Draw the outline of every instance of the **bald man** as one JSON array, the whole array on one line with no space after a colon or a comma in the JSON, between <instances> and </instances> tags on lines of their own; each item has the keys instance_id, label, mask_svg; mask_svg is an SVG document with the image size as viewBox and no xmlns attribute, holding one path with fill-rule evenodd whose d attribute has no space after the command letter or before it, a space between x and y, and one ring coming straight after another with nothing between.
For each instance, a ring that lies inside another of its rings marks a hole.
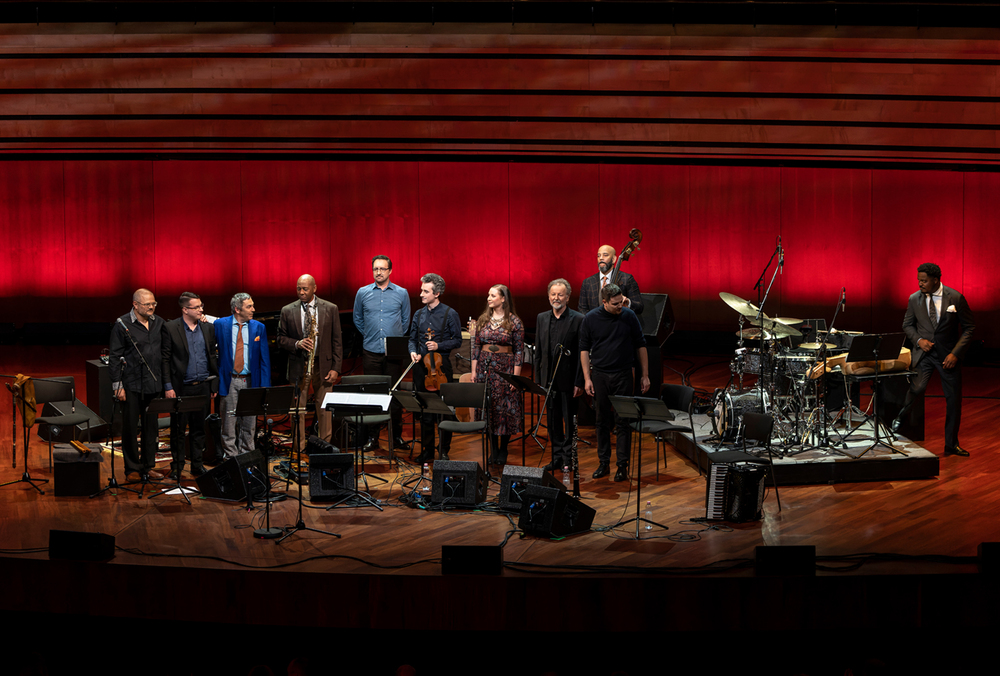
<instances>
[{"instance_id":1,"label":"bald man","mask_svg":"<svg viewBox=\"0 0 1000 676\"><path fill-rule=\"evenodd\" d=\"M131 311L117 319L111 331L109 371L114 397L122 403L123 420L122 429L122 448L126 476L137 472L143 481L163 478L162 473L155 471L155 457L158 441L157 414L143 414L150 402L163 392L163 383L161 375L163 319L154 314L157 304L154 294L147 289L138 289L133 294ZM136 441L141 416L143 420L141 431L141 453Z\"/></svg>"},{"instance_id":2,"label":"bald man","mask_svg":"<svg viewBox=\"0 0 1000 676\"><path fill-rule=\"evenodd\" d=\"M304 274L297 281L296 289L298 300L282 308L278 329L278 344L289 353L287 375L289 383L293 385L299 384L302 388L297 406L304 406L307 401L310 387L314 390L319 437L328 442L332 440L332 413L321 409L322 400L334 384L339 381L342 367L343 346L338 306L316 296L317 285L315 280L310 274ZM313 352L314 340L309 331L311 319L316 322L314 359L311 381L304 382L309 354ZM298 429L299 446L304 449L306 426L303 416Z\"/></svg>"},{"instance_id":3,"label":"bald man","mask_svg":"<svg viewBox=\"0 0 1000 676\"><path fill-rule=\"evenodd\" d=\"M613 281L622 289L624 296L624 307L629 308L638 315L643 312L643 303L639 289L633 276L620 270L617 280L611 280L610 275L617 260L616 250L607 244L599 247L597 256L599 273L587 278L582 283L578 308L579 312L584 315L593 310L602 307L600 300L600 289Z\"/></svg>"}]
</instances>

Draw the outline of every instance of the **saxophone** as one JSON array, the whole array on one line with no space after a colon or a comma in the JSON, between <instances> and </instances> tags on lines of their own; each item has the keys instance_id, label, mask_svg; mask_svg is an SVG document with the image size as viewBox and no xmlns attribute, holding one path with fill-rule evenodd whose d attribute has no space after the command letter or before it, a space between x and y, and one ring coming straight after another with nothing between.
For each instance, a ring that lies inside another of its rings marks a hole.
<instances>
[{"instance_id":1,"label":"saxophone","mask_svg":"<svg viewBox=\"0 0 1000 676\"><path fill-rule=\"evenodd\" d=\"M306 367L303 377L303 389L308 388L313 378L313 366L315 359L317 347L318 328L315 313L307 311L307 315L308 321L306 329L306 337L312 338L312 348L309 350Z\"/></svg>"}]
</instances>

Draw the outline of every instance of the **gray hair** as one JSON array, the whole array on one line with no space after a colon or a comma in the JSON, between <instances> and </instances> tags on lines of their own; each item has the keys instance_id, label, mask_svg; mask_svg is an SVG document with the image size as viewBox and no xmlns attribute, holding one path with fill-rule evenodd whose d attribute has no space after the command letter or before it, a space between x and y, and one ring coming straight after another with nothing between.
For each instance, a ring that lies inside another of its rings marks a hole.
<instances>
[{"instance_id":1,"label":"gray hair","mask_svg":"<svg viewBox=\"0 0 1000 676\"><path fill-rule=\"evenodd\" d=\"M238 309L242 308L245 302L246 301L251 299L251 296L247 293L242 292L235 294L231 300L231 309L234 313Z\"/></svg>"},{"instance_id":2,"label":"gray hair","mask_svg":"<svg viewBox=\"0 0 1000 676\"><path fill-rule=\"evenodd\" d=\"M549 283L547 289L547 293L551 293L552 287L556 285L563 285L566 290L567 296L572 296L572 289L570 283L565 279L561 278L557 278Z\"/></svg>"},{"instance_id":3,"label":"gray hair","mask_svg":"<svg viewBox=\"0 0 1000 676\"><path fill-rule=\"evenodd\" d=\"M427 273L421 277L421 283L424 284L429 283L433 285L433 292L439 295L443 294L445 290L445 280L439 275L435 273Z\"/></svg>"}]
</instances>

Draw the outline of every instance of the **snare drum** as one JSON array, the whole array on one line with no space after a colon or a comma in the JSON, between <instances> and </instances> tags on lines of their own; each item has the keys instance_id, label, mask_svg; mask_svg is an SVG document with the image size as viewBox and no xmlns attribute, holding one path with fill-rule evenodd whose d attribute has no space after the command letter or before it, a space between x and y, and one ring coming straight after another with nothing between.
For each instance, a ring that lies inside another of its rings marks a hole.
<instances>
[{"instance_id":1,"label":"snare drum","mask_svg":"<svg viewBox=\"0 0 1000 676\"><path fill-rule=\"evenodd\" d=\"M770 408L770 397L767 391L763 392L764 405L761 407L761 392L757 389L732 392L718 389L713 399L714 407L713 429L723 442L733 442L738 441L742 427L742 417L744 413L766 413Z\"/></svg>"},{"instance_id":2,"label":"snare drum","mask_svg":"<svg viewBox=\"0 0 1000 676\"><path fill-rule=\"evenodd\" d=\"M776 367L778 375L786 375L790 376L806 374L815 362L815 355L809 354L788 353L777 355Z\"/></svg>"}]
</instances>

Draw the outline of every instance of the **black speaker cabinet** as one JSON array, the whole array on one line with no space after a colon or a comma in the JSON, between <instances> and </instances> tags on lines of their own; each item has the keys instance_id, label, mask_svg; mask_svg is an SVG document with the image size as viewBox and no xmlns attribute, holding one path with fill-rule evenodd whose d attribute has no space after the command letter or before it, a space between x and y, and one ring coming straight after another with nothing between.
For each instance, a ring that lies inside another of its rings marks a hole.
<instances>
[{"instance_id":1,"label":"black speaker cabinet","mask_svg":"<svg viewBox=\"0 0 1000 676\"><path fill-rule=\"evenodd\" d=\"M104 533L67 531L63 530L50 530L49 549L49 559L56 559L87 561L108 561L114 557L115 537Z\"/></svg>"},{"instance_id":2,"label":"black speaker cabinet","mask_svg":"<svg viewBox=\"0 0 1000 676\"><path fill-rule=\"evenodd\" d=\"M100 359L93 359L86 362L85 372L86 388L88 405L104 420L109 421L114 420L112 435L116 437L121 436L122 421L121 407L112 415L115 404L111 389L111 384L108 365L104 364Z\"/></svg>"},{"instance_id":3,"label":"black speaker cabinet","mask_svg":"<svg viewBox=\"0 0 1000 676\"><path fill-rule=\"evenodd\" d=\"M654 343L661 347L674 331L676 322L670 299L668 294L653 294L641 293L644 309L639 318L643 333L647 340L647 346Z\"/></svg>"},{"instance_id":4,"label":"black speaker cabinet","mask_svg":"<svg viewBox=\"0 0 1000 676\"><path fill-rule=\"evenodd\" d=\"M255 450L227 460L196 479L198 487L204 497L235 501L245 500L246 496L246 488L248 481L253 488L253 495L263 494L266 490L268 483L267 471L261 453Z\"/></svg>"},{"instance_id":5,"label":"black speaker cabinet","mask_svg":"<svg viewBox=\"0 0 1000 676\"><path fill-rule=\"evenodd\" d=\"M450 461L436 460L433 465L432 496L432 503L444 506L474 506L486 500L487 481L485 473L477 462L465 461Z\"/></svg>"},{"instance_id":6,"label":"black speaker cabinet","mask_svg":"<svg viewBox=\"0 0 1000 676\"><path fill-rule=\"evenodd\" d=\"M525 490L530 485L547 486L564 490L564 486L549 473L540 468L534 467L526 467L514 465L505 465L503 470L498 501L500 509L520 512Z\"/></svg>"},{"instance_id":7,"label":"black speaker cabinet","mask_svg":"<svg viewBox=\"0 0 1000 676\"><path fill-rule=\"evenodd\" d=\"M90 428L90 441L100 441L108 438L109 430L109 425L99 416L78 399L75 399L75 408L72 401L56 402L45 402L41 416L62 416L74 413L88 415ZM74 427L64 427L38 423L37 435L42 439L48 441L68 443L74 439L83 441L87 441L87 423L82 423Z\"/></svg>"},{"instance_id":8,"label":"black speaker cabinet","mask_svg":"<svg viewBox=\"0 0 1000 676\"><path fill-rule=\"evenodd\" d=\"M310 501L321 500L335 500L345 497L353 492L355 483L354 458L352 453L315 453L309 455L309 479Z\"/></svg>"},{"instance_id":9,"label":"black speaker cabinet","mask_svg":"<svg viewBox=\"0 0 1000 676\"><path fill-rule=\"evenodd\" d=\"M595 510L581 501L571 496L561 488L541 486L528 486L525 490L524 500L521 509L518 527L528 534L543 537L560 537L590 530L596 514Z\"/></svg>"}]
</instances>

